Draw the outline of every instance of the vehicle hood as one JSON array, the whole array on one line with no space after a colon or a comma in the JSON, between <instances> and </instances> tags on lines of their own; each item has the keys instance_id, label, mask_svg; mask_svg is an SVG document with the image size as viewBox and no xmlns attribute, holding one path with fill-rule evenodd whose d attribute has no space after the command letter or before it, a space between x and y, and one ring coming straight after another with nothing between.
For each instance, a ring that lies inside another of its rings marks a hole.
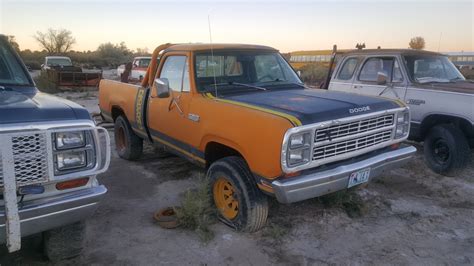
<instances>
[{"instance_id":1,"label":"vehicle hood","mask_svg":"<svg viewBox=\"0 0 474 266\"><path fill-rule=\"evenodd\" d=\"M29 90L25 88L25 91L29 91L29 93L23 92L19 89L13 90L4 90L0 91L0 124L38 122L54 121L67 120L84 119L91 120L90 116L86 109L79 105L67 100L44 93L39 92L31 88Z\"/></svg>"},{"instance_id":2,"label":"vehicle hood","mask_svg":"<svg viewBox=\"0 0 474 266\"><path fill-rule=\"evenodd\" d=\"M348 117L396 108L404 106L402 103L385 98L379 97L372 97L342 92L330 91L318 89L293 89L289 90L284 90L266 91L234 96L228 96L224 98L233 101L246 104L273 111L290 115L297 118L303 125ZM354 112L353 108L362 108Z\"/></svg>"},{"instance_id":3,"label":"vehicle hood","mask_svg":"<svg viewBox=\"0 0 474 266\"><path fill-rule=\"evenodd\" d=\"M421 84L417 84L416 87L435 90L446 91L452 92L463 93L474 95L474 82L468 81L457 81L459 82L445 83L437 83Z\"/></svg>"}]
</instances>

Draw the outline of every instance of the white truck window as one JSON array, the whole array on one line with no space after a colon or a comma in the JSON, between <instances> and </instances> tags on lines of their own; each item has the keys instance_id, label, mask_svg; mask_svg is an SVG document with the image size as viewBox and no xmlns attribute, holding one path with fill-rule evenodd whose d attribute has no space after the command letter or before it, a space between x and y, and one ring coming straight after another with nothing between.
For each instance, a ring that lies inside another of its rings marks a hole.
<instances>
[{"instance_id":1,"label":"white truck window","mask_svg":"<svg viewBox=\"0 0 474 266\"><path fill-rule=\"evenodd\" d=\"M391 57L374 57L368 59L364 64L360 72L359 77L359 81L376 82L377 78L379 72L385 73L389 78L390 82L403 82L403 77L401 73L400 67L398 63L395 58Z\"/></svg>"},{"instance_id":2,"label":"white truck window","mask_svg":"<svg viewBox=\"0 0 474 266\"><path fill-rule=\"evenodd\" d=\"M186 56L171 56L167 57L160 75L160 78L167 78L169 83L170 89L178 92L185 91L189 91L189 70ZM187 77L187 81L183 82L183 77Z\"/></svg>"},{"instance_id":3,"label":"white truck window","mask_svg":"<svg viewBox=\"0 0 474 266\"><path fill-rule=\"evenodd\" d=\"M343 80L350 80L352 77L355 71L358 61L358 59L356 58L350 58L345 61L343 66L342 67L340 73L339 71L338 79Z\"/></svg>"}]
</instances>

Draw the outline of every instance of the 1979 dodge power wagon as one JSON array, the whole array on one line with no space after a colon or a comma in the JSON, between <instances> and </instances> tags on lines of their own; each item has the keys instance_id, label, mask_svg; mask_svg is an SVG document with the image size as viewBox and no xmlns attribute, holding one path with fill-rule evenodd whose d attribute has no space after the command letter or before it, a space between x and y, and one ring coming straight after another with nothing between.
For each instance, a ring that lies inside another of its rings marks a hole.
<instances>
[{"instance_id":1,"label":"1979 dodge power wagon","mask_svg":"<svg viewBox=\"0 0 474 266\"><path fill-rule=\"evenodd\" d=\"M121 158L136 159L141 155L143 139L160 145L206 168L214 201L222 219L238 230L255 231L265 225L268 209L266 194L275 196L280 202L289 203L308 199L361 184L379 175L384 170L401 164L408 160L417 149L399 144L408 137L410 116L408 108L401 102L375 97L362 96L348 93L306 89L294 71L275 49L263 46L223 44L183 44L179 45L163 45L157 48L152 56L155 60L162 50L158 66L153 59L141 86L126 84L103 79L99 86L99 101L102 114L106 120L115 121L116 148Z\"/></svg>"},{"instance_id":2,"label":"1979 dodge power wagon","mask_svg":"<svg viewBox=\"0 0 474 266\"><path fill-rule=\"evenodd\" d=\"M5 36L0 35L0 207L0 244L6 243L10 253L21 248L21 237L43 232L44 248L46 256L55 261L77 255L81 250L84 237L84 220L92 214L107 191L105 187L99 184L95 176L108 168L110 153L108 134L103 128L95 126L88 112L79 105L38 91L26 68L8 42Z\"/></svg>"},{"instance_id":3,"label":"1979 dodge power wagon","mask_svg":"<svg viewBox=\"0 0 474 266\"><path fill-rule=\"evenodd\" d=\"M343 54L329 84L329 90L333 90L388 97L406 102L410 107L412 116L410 138L419 141L424 141L424 148L425 160L430 168L438 173L453 176L465 167L469 161L470 147L474 149L474 83L466 80L445 55L433 52L403 49L394 50L390 49L377 49L375 50L359 50Z\"/></svg>"}]
</instances>

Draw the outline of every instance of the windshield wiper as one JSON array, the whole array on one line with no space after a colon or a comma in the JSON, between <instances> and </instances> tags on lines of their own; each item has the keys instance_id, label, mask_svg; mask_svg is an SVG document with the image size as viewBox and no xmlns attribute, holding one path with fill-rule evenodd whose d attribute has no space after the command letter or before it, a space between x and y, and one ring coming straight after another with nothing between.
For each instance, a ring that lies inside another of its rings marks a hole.
<instances>
[{"instance_id":1,"label":"windshield wiper","mask_svg":"<svg viewBox=\"0 0 474 266\"><path fill-rule=\"evenodd\" d=\"M452 81L448 79L447 79L432 77L424 77L422 78L416 78L416 80L417 82L422 84L427 83L448 83Z\"/></svg>"},{"instance_id":2,"label":"windshield wiper","mask_svg":"<svg viewBox=\"0 0 474 266\"><path fill-rule=\"evenodd\" d=\"M309 89L311 88L309 88L303 84L302 83L298 83L284 80L276 79L276 80L261 82L257 83L259 84L276 83L285 83L299 86L300 87Z\"/></svg>"},{"instance_id":3,"label":"windshield wiper","mask_svg":"<svg viewBox=\"0 0 474 266\"><path fill-rule=\"evenodd\" d=\"M456 77L449 80L453 82L454 81L460 80L464 80L464 79L460 77Z\"/></svg>"},{"instance_id":4,"label":"windshield wiper","mask_svg":"<svg viewBox=\"0 0 474 266\"><path fill-rule=\"evenodd\" d=\"M208 87L218 86L222 86L226 85L230 86L235 85L250 88L252 88L265 91L268 89L261 87L247 84L234 82L226 82L224 83L216 83L208 85Z\"/></svg>"}]
</instances>

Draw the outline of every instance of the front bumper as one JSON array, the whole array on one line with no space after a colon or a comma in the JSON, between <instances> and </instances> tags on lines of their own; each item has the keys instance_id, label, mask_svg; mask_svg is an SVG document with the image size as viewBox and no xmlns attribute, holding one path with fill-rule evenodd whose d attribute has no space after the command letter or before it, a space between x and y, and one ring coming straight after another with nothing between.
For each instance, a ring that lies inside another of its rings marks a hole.
<instances>
[{"instance_id":1,"label":"front bumper","mask_svg":"<svg viewBox=\"0 0 474 266\"><path fill-rule=\"evenodd\" d=\"M45 231L86 219L89 216L95 211L102 197L106 194L107 190L104 185L75 191L51 197L34 200L24 203L23 206L19 206L19 212L21 231L22 237ZM5 212L4 206L0 210L0 244L6 243Z\"/></svg>"},{"instance_id":2,"label":"front bumper","mask_svg":"<svg viewBox=\"0 0 474 266\"><path fill-rule=\"evenodd\" d=\"M296 202L311 198L317 197L347 188L350 174L359 170L370 168L370 179L380 176L383 171L397 167L407 162L416 152L416 148L412 146L407 146L394 150L386 151L371 157L354 162L340 165L330 169L324 169L317 171L305 173L297 177L286 180L277 180L272 182L272 186L276 197L279 202L286 203Z\"/></svg>"}]
</instances>

